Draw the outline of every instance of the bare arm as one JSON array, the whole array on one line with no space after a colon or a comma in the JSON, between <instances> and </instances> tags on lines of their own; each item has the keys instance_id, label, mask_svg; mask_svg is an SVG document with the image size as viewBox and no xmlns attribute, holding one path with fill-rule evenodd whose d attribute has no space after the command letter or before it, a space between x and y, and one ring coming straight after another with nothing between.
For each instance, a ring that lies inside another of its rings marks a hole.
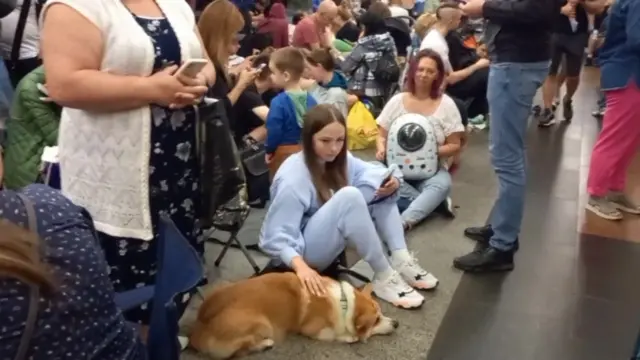
<instances>
[{"instance_id":1,"label":"bare arm","mask_svg":"<svg viewBox=\"0 0 640 360\"><path fill-rule=\"evenodd\" d=\"M587 13L595 15L600 14L605 10L606 5L606 1L604 0L584 0L583 3L584 8Z\"/></svg>"},{"instance_id":2,"label":"bare arm","mask_svg":"<svg viewBox=\"0 0 640 360\"><path fill-rule=\"evenodd\" d=\"M461 147L461 139L462 133L452 133L445 139L445 143L438 148L438 156L442 158L447 158L456 155L460 151Z\"/></svg>"},{"instance_id":3,"label":"bare arm","mask_svg":"<svg viewBox=\"0 0 640 360\"><path fill-rule=\"evenodd\" d=\"M122 111L146 106L155 99L155 90L147 77L115 75L100 70L104 44L101 32L96 26L74 9L64 4L53 4L46 10L41 36L41 49L47 80L47 87L51 99L62 106L96 111Z\"/></svg>"},{"instance_id":4,"label":"bare arm","mask_svg":"<svg viewBox=\"0 0 640 360\"><path fill-rule=\"evenodd\" d=\"M246 89L248 85L247 84L240 81L238 81L232 90L228 93L227 97L232 106L236 104L239 98Z\"/></svg>"},{"instance_id":5,"label":"bare arm","mask_svg":"<svg viewBox=\"0 0 640 360\"><path fill-rule=\"evenodd\" d=\"M447 75L446 80L447 84L452 85L464 80L473 74L478 68L476 64L473 64L461 70L456 71L452 72Z\"/></svg>"},{"instance_id":6,"label":"bare arm","mask_svg":"<svg viewBox=\"0 0 640 360\"><path fill-rule=\"evenodd\" d=\"M263 121L267 122L266 121L269 111L269 107L263 105L252 109L252 112Z\"/></svg>"},{"instance_id":7,"label":"bare arm","mask_svg":"<svg viewBox=\"0 0 640 360\"><path fill-rule=\"evenodd\" d=\"M376 149L379 151L386 151L386 146L387 142L388 132L386 129L381 126L378 126L378 131L379 129L378 135L376 141Z\"/></svg>"}]
</instances>

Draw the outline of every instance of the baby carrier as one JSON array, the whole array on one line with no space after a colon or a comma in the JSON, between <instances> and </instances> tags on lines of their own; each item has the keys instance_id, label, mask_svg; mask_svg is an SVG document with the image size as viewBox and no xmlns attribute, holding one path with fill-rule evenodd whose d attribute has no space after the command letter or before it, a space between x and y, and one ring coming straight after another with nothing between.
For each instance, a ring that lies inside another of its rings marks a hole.
<instances>
[{"instance_id":1,"label":"baby carrier","mask_svg":"<svg viewBox=\"0 0 640 360\"><path fill-rule=\"evenodd\" d=\"M424 180L429 178L436 174L439 168L437 139L431 118L418 114L405 114L394 120L388 132L386 156L386 162L388 167L394 164L402 171L403 175L406 180Z\"/></svg>"}]
</instances>

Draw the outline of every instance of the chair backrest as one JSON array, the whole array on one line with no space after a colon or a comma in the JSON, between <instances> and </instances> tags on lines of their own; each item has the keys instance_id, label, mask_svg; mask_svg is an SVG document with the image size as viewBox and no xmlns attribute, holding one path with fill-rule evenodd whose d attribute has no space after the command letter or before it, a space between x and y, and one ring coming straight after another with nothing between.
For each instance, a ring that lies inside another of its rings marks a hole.
<instances>
[{"instance_id":1,"label":"chair backrest","mask_svg":"<svg viewBox=\"0 0 640 360\"><path fill-rule=\"evenodd\" d=\"M198 254L176 227L174 223L167 215L163 214L160 218L159 226L158 265L151 315L147 347L150 359L159 360L179 360L181 348L177 338L178 332L178 316L175 299L178 294L193 290L204 277L204 266Z\"/></svg>"}]
</instances>

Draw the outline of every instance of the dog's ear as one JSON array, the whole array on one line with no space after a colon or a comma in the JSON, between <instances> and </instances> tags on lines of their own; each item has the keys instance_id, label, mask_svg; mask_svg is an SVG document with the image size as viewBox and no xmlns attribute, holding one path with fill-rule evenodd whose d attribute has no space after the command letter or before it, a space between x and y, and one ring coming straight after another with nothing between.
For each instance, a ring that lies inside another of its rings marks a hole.
<instances>
[{"instance_id":1,"label":"dog's ear","mask_svg":"<svg viewBox=\"0 0 640 360\"><path fill-rule=\"evenodd\" d=\"M360 289L361 293L365 295L370 297L372 294L373 288L371 283L367 283L364 287Z\"/></svg>"}]
</instances>

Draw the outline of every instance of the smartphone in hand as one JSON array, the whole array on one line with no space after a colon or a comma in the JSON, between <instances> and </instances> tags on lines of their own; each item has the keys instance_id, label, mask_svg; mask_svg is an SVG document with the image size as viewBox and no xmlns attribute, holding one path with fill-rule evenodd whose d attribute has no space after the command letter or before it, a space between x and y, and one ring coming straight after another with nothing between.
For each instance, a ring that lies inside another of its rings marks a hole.
<instances>
[{"instance_id":1,"label":"smartphone in hand","mask_svg":"<svg viewBox=\"0 0 640 360\"><path fill-rule=\"evenodd\" d=\"M177 76L182 76L190 78L195 78L204 68L208 64L208 60L204 59L191 59L184 61L175 74Z\"/></svg>"}]
</instances>

